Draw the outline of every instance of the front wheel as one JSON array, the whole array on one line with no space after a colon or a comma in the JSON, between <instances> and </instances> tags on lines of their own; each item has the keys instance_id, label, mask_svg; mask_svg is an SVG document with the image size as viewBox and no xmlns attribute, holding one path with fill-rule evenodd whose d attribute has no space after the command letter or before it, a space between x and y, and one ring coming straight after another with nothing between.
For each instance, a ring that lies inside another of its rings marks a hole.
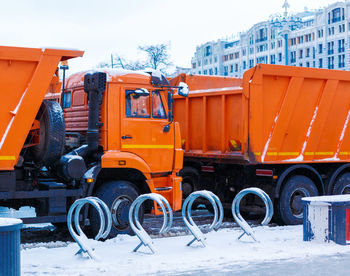
<instances>
[{"instance_id":1,"label":"front wheel","mask_svg":"<svg viewBox=\"0 0 350 276\"><path fill-rule=\"evenodd\" d=\"M108 181L101 186L94 195L96 196L105 202L110 209L112 217L112 226L111 231L108 238L112 238L120 234L125 234L134 235L134 231L130 228L128 216L129 216L129 210L132 203L140 194L140 193L135 185L128 181ZM95 209L92 207L90 216L91 226L92 235L95 236L98 232L100 225L99 220L99 216ZM139 220L142 225L144 211L141 205L139 216Z\"/></svg>"},{"instance_id":2,"label":"front wheel","mask_svg":"<svg viewBox=\"0 0 350 276\"><path fill-rule=\"evenodd\" d=\"M318 196L318 192L317 188L313 181L309 178L303 175L294 175L287 180L282 190L279 201L278 205L279 213L281 219L284 224L289 225L294 225L302 223L303 215L303 208L301 199L304 197Z\"/></svg>"}]
</instances>

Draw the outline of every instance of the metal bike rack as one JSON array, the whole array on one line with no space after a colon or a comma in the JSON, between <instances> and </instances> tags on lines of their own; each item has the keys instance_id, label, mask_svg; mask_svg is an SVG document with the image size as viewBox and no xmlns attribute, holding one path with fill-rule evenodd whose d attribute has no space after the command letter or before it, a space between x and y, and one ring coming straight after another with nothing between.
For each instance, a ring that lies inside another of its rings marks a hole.
<instances>
[{"instance_id":1,"label":"metal bike rack","mask_svg":"<svg viewBox=\"0 0 350 276\"><path fill-rule=\"evenodd\" d=\"M69 210L67 218L67 223L69 231L74 240L79 244L80 250L75 254L87 253L91 259L100 260L93 252L94 249L88 244L88 239L82 230L79 223L79 218L80 212L82 208L85 204L89 204L93 206L97 211L99 215L100 219L100 228L97 234L94 239L97 240L101 238L106 238L111 230L112 222L111 214L109 209L107 205L100 199L96 197L86 197L88 198L77 199L72 205ZM72 219L74 213L74 225L77 232L73 229Z\"/></svg>"},{"instance_id":2,"label":"metal bike rack","mask_svg":"<svg viewBox=\"0 0 350 276\"><path fill-rule=\"evenodd\" d=\"M214 211L214 218L212 224L207 228L210 232L213 228L216 232L218 230L222 223L224 215L223 207L218 197L213 193L209 191L203 190L201 191L197 191L192 193L188 196L183 204L182 209L182 214L183 220L186 226L194 237L186 246L190 246L196 240L201 243L204 247L206 246L204 242L205 238L204 234L202 232L195 223L191 215L191 210L193 203L197 198L202 197L206 198L210 202L213 207Z\"/></svg>"},{"instance_id":3,"label":"metal bike rack","mask_svg":"<svg viewBox=\"0 0 350 276\"><path fill-rule=\"evenodd\" d=\"M132 204L129 211L129 220L130 226L134 232L138 237L141 243L132 251L135 252L143 245L151 250L152 254L154 254L156 250L152 247L153 242L151 238L144 229L140 223L138 215L139 214L139 210L143 202L149 199L155 201L160 207L163 213L163 224L160 230L159 234L165 233L171 228L173 219L173 213L171 208L167 200L162 196L158 194L152 193L148 193L150 194L145 194L141 195L137 198L135 200Z\"/></svg>"},{"instance_id":4,"label":"metal bike rack","mask_svg":"<svg viewBox=\"0 0 350 276\"><path fill-rule=\"evenodd\" d=\"M231 207L232 213L234 218L237 223L242 229L244 232L237 238L240 239L245 234L252 237L254 241L258 241L254 235L253 230L240 214L240 212L239 208L240 202L243 197L248 194L254 194L260 197L263 201L265 205L266 209L266 213L264 218L261 224L264 226L268 224L272 218L274 211L272 202L269 196L262 190L258 188L246 188L248 189L244 189L237 194L232 203L232 209Z\"/></svg>"}]
</instances>

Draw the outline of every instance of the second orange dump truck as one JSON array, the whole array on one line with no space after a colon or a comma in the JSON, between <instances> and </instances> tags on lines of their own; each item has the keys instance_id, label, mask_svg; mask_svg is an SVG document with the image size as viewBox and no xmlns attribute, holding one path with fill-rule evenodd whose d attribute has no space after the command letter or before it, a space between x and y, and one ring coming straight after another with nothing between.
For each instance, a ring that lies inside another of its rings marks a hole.
<instances>
[{"instance_id":1,"label":"second orange dump truck","mask_svg":"<svg viewBox=\"0 0 350 276\"><path fill-rule=\"evenodd\" d=\"M78 198L90 196L99 196L110 207L113 219L113 227L110 235L114 236L119 233L131 233L128 221L128 210L133 200L140 194L152 192L165 196L174 210L179 210L182 204L181 177L178 175L183 163L183 153L178 123L173 122L172 103L173 91L165 77L157 72L139 73L128 71L92 71L74 75L68 81L69 88L63 95L62 104L67 113L65 118L59 102L61 84L58 77L57 67L60 61L82 56L84 52L71 50L0 47L0 205L18 209L22 206L31 206L35 208L37 217L23 219L25 223L41 222L66 223L67 212L71 204ZM81 220L86 226L90 225L93 234L98 232L99 222L97 213L86 210Z\"/></svg>"},{"instance_id":2,"label":"second orange dump truck","mask_svg":"<svg viewBox=\"0 0 350 276\"><path fill-rule=\"evenodd\" d=\"M276 218L284 224L296 224L302 221L301 197L328 194L339 194L350 193L350 72L271 65L258 65L245 72L243 79L221 77L181 75L171 80L172 86L184 81L188 84L190 91L188 98L175 97L174 118L180 125L183 149L185 150L184 167L182 171L184 197L194 190L205 189L215 191L228 208L237 192L246 187L260 187L268 193L274 201Z\"/></svg>"}]
</instances>

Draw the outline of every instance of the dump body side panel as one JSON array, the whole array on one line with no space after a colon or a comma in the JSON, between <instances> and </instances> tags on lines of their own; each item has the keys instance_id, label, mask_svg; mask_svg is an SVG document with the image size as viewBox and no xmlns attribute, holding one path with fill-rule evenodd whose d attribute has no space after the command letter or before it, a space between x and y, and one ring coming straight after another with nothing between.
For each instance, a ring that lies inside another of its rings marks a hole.
<instances>
[{"instance_id":1,"label":"dump body side panel","mask_svg":"<svg viewBox=\"0 0 350 276\"><path fill-rule=\"evenodd\" d=\"M302 163L325 162L342 162L350 160L350 132L349 128L350 112L350 73L343 71L268 65L258 65L249 84L250 95L249 116L249 133L250 149L258 163Z\"/></svg>"},{"instance_id":2,"label":"dump body side panel","mask_svg":"<svg viewBox=\"0 0 350 276\"><path fill-rule=\"evenodd\" d=\"M44 97L54 76L58 63L62 60L83 55L84 53L80 51L45 49L39 49L8 47L0 47L0 122L0 170L13 170L23 145Z\"/></svg>"},{"instance_id":3,"label":"dump body side panel","mask_svg":"<svg viewBox=\"0 0 350 276\"><path fill-rule=\"evenodd\" d=\"M180 123L183 147L185 150L185 156L199 157L204 158L235 159L242 161L245 159L244 152L244 147L248 145L246 132L244 128L244 122L247 122L247 95L243 94L242 79L223 77L199 76L181 75L171 81L171 85L177 85L181 81L186 82L189 86L190 92L188 98L183 98L179 96L175 96L174 112L174 120Z\"/></svg>"}]
</instances>

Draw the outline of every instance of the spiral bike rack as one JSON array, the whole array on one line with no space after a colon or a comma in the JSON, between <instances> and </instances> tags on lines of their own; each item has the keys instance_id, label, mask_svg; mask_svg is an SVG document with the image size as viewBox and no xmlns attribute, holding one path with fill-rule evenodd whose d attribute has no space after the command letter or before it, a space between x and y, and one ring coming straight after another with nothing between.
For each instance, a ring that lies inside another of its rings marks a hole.
<instances>
[{"instance_id":1,"label":"spiral bike rack","mask_svg":"<svg viewBox=\"0 0 350 276\"><path fill-rule=\"evenodd\" d=\"M67 220L68 229L70 233L73 238L79 245L80 249L75 255L85 253L87 253L91 259L100 260L93 252L94 249L88 244L88 239L82 230L79 224L79 218L80 212L82 208L85 204L89 204L93 206L97 211L99 215L100 221L100 228L97 234L94 239L98 240L101 238L105 239L108 235L111 229L112 224L112 220L110 211L107 205L100 199L96 197L87 197L75 201L70 208L68 213ZM74 225L77 232L73 229L72 219L74 213Z\"/></svg>"},{"instance_id":2,"label":"spiral bike rack","mask_svg":"<svg viewBox=\"0 0 350 276\"><path fill-rule=\"evenodd\" d=\"M205 238L206 239L203 233L195 223L191 215L191 210L193 203L197 198L201 197L205 198L210 202L213 207L214 211L214 218L212 224L208 228L209 231L213 230L217 231L221 225L223 220L224 214L223 207L218 197L213 193L209 191L203 190L201 191L197 191L192 193L188 196L183 204L182 209L182 214L183 220L186 226L191 233L195 237L186 245L189 246L195 241L199 241L205 248L206 244L204 242Z\"/></svg>"},{"instance_id":3,"label":"spiral bike rack","mask_svg":"<svg viewBox=\"0 0 350 276\"><path fill-rule=\"evenodd\" d=\"M240 202L243 197L248 194L254 194L260 197L263 201L265 205L266 209L266 213L264 218L261 224L264 226L268 224L271 221L274 211L272 202L269 196L262 190L258 188L246 188L248 189L244 189L237 194L232 203L232 207L231 208L234 219L244 232L237 238L239 239L244 236L243 235L247 234L247 236L251 236L254 240L254 241L258 241L257 240L254 234L253 230L240 214L240 212L239 208Z\"/></svg>"},{"instance_id":4,"label":"spiral bike rack","mask_svg":"<svg viewBox=\"0 0 350 276\"><path fill-rule=\"evenodd\" d=\"M145 194L141 195L137 198L135 200L132 204L129 211L129 220L130 226L134 232L138 237L141 243L132 251L135 252L143 245L151 250L152 254L154 254L155 250L153 247L153 242L151 238L148 234L144 229L139 221L139 217L138 216L140 207L144 201L149 200L149 199L155 201L160 207L163 213L163 224L159 232L161 234L166 233L171 228L173 220L173 213L171 208L167 200L162 196L158 194L152 193L148 193L150 194Z\"/></svg>"}]
</instances>

